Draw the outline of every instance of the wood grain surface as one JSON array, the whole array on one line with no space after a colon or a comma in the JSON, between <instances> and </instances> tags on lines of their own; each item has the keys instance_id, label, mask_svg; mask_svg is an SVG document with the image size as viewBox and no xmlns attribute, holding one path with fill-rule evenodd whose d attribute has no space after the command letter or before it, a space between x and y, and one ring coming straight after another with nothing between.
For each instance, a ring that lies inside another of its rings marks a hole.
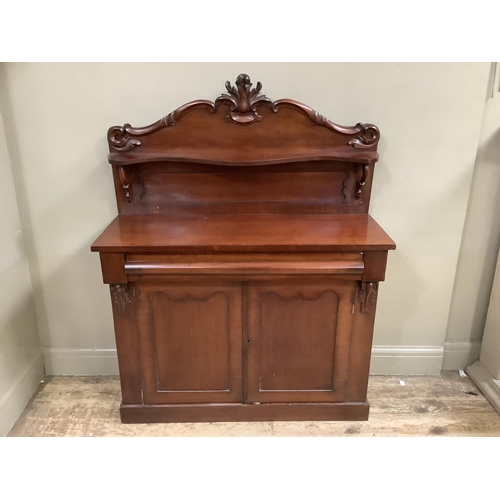
<instances>
[{"instance_id":1,"label":"wood grain surface","mask_svg":"<svg viewBox=\"0 0 500 500\"><path fill-rule=\"evenodd\" d=\"M327 252L376 250L381 251L395 248L395 243L369 214L323 214L319 215L269 214L261 215L191 215L175 216L143 215L117 216L92 245L92 251L107 252L195 252L224 252L253 251L257 252L302 251L323 251Z\"/></svg>"}]
</instances>

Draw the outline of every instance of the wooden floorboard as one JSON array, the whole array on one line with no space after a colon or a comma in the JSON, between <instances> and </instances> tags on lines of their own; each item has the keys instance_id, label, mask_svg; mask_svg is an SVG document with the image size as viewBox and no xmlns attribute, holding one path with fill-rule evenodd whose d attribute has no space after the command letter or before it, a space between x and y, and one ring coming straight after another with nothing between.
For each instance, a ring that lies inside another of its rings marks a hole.
<instances>
[{"instance_id":1,"label":"wooden floorboard","mask_svg":"<svg viewBox=\"0 0 500 500\"><path fill-rule=\"evenodd\" d=\"M271 422L136 424L122 424L119 417L120 387L118 377L47 377L11 431L8 436L228 436L500 436L500 417L468 377L460 377L458 372L442 372L440 377L417 377L371 376L368 397L371 404L370 419L365 422Z\"/></svg>"}]
</instances>

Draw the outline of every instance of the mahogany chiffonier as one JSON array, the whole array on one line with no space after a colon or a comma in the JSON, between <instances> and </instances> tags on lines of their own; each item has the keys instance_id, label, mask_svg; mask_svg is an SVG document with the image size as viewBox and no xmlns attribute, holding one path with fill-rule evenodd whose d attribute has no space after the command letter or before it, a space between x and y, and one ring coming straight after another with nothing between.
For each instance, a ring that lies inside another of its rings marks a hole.
<instances>
[{"instance_id":1,"label":"mahogany chiffonier","mask_svg":"<svg viewBox=\"0 0 500 500\"><path fill-rule=\"evenodd\" d=\"M394 243L368 213L379 131L375 125L361 123L351 127L337 125L304 104L288 99L273 101L261 93L260 81L253 89L248 75L242 74L215 101L199 100L187 103L151 125L137 129L128 124L109 128L108 140L119 214L91 246L100 256L104 282L110 287L122 392L121 419L125 423L261 420L367 420L369 412L367 389L378 282L384 280L388 250L396 248Z\"/></svg>"}]
</instances>

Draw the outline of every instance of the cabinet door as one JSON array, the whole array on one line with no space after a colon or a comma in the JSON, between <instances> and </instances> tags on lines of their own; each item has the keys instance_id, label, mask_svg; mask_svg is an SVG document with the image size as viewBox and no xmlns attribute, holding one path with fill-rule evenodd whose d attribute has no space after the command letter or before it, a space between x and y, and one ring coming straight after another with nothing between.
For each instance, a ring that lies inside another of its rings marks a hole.
<instances>
[{"instance_id":1,"label":"cabinet door","mask_svg":"<svg viewBox=\"0 0 500 500\"><path fill-rule=\"evenodd\" d=\"M249 285L248 305L249 317L248 336L245 340L247 351L248 373L247 402L336 402L344 400L346 388L355 282L343 281L332 281L325 284L284 284L262 283Z\"/></svg>"},{"instance_id":2,"label":"cabinet door","mask_svg":"<svg viewBox=\"0 0 500 500\"><path fill-rule=\"evenodd\" d=\"M136 287L138 304L137 311L143 378L144 404L204 403L237 402L242 399L242 310L241 285L188 282L176 284L156 281L152 282L138 282Z\"/></svg>"}]
</instances>

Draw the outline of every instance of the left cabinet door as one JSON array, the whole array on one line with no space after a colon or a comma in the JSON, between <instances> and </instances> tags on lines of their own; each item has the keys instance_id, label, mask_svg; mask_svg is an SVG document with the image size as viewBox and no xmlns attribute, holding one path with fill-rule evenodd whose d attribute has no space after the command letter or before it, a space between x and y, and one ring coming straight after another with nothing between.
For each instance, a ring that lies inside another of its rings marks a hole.
<instances>
[{"instance_id":1,"label":"left cabinet door","mask_svg":"<svg viewBox=\"0 0 500 500\"><path fill-rule=\"evenodd\" d=\"M145 404L174 404L242 402L242 285L237 283L206 283L198 281L176 283L156 281L136 281L137 318Z\"/></svg>"}]
</instances>

